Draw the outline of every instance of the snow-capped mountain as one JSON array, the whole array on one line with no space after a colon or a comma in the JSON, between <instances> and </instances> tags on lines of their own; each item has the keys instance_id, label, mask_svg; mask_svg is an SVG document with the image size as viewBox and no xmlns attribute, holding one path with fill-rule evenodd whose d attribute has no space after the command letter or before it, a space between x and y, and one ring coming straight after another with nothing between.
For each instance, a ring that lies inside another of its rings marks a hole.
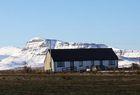
<instances>
[{"instance_id":1,"label":"snow-capped mountain","mask_svg":"<svg viewBox=\"0 0 140 95\"><path fill-rule=\"evenodd\" d=\"M72 43L64 42L59 40L49 39L44 39L36 37L28 41L25 47L22 51L22 55L21 55L25 61L26 63L27 61L27 65L33 68L36 67L34 68L38 67L42 67L44 66L44 62L47 51L47 50L51 48L52 49L59 49L74 48L107 48L107 46L102 44L86 43Z\"/></svg>"},{"instance_id":2,"label":"snow-capped mountain","mask_svg":"<svg viewBox=\"0 0 140 95\"><path fill-rule=\"evenodd\" d=\"M21 50L20 48L12 47L4 47L0 48L0 61L10 56L17 56Z\"/></svg>"},{"instance_id":3,"label":"snow-capped mountain","mask_svg":"<svg viewBox=\"0 0 140 95\"><path fill-rule=\"evenodd\" d=\"M38 37L34 37L36 38L33 38L27 42L25 47L22 49L12 47L0 48L0 55L6 56L2 58L0 62L0 70L6 70L18 68L26 66L33 68L40 68L44 66L45 55L46 55L48 49L64 49L81 48L109 48L108 46L104 44L86 43L80 43L68 42L64 42L59 40L51 39L43 39ZM137 59L132 59L134 56L137 57L139 56L138 52L136 52L136 56L135 54L130 54L133 52L129 52L122 50L114 48L113 48L116 53L121 60L120 62L119 60L119 67L130 67L133 61L134 64L134 62L139 64Z\"/></svg>"},{"instance_id":4,"label":"snow-capped mountain","mask_svg":"<svg viewBox=\"0 0 140 95\"><path fill-rule=\"evenodd\" d=\"M20 48L12 47L3 47L1 48L0 49L0 55L5 55L16 56L18 54L20 54L18 53L22 50Z\"/></svg>"},{"instance_id":5,"label":"snow-capped mountain","mask_svg":"<svg viewBox=\"0 0 140 95\"><path fill-rule=\"evenodd\" d=\"M86 43L76 43L70 42L72 43L67 42L59 41L61 40L47 39L43 39L38 37L34 37L36 38L33 38L27 42L25 47L22 49L18 49L14 51L14 49L9 50L7 49L4 50L2 54L6 55L8 55L4 53L8 53L12 55L6 58L2 60L1 59L0 66L0 70L14 69L20 67L24 67L25 65L33 68L39 68L44 66L45 55L46 55L48 49L61 49L70 48L68 49L73 48L105 48L109 47L103 44ZM7 50L9 51L6 51Z\"/></svg>"}]
</instances>

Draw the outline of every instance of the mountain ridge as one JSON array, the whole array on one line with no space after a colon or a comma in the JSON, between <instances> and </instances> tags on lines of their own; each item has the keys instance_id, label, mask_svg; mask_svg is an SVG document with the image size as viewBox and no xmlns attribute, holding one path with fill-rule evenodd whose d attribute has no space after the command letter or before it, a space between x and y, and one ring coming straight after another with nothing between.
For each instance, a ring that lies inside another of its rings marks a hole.
<instances>
[{"instance_id":1,"label":"mountain ridge","mask_svg":"<svg viewBox=\"0 0 140 95\"><path fill-rule=\"evenodd\" d=\"M26 66L33 68L40 68L44 66L45 55L46 55L48 49L67 49L84 48L110 48L110 47L104 44L86 43L67 42L66 42L54 39L44 39L39 37L35 37L35 38L30 39L26 44L24 48L21 48L23 49L13 47L9 48L7 48L5 47L5 53L3 50L4 50L4 49L0 49L0 55L2 55L2 51L3 51L3 54L8 55L8 56L0 61L0 70L5 70L19 68ZM119 67L130 67L134 62L138 64L139 64L139 62L138 60L134 60L130 59L133 58L135 54L131 54L130 57L128 52L120 49L113 48L113 49L118 56L120 58L124 60L120 62L119 63ZM140 52L135 56L138 56L139 58ZM7 52L7 51L11 51L11 52ZM13 52L14 50L14 54ZM130 53L132 53L131 51ZM9 55L7 54L9 53Z\"/></svg>"}]
</instances>

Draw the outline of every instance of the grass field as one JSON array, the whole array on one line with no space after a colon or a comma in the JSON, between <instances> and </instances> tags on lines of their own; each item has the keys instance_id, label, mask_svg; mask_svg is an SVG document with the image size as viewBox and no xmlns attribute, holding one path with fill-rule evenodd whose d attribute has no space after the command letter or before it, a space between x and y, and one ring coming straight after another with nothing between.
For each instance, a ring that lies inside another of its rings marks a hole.
<instances>
[{"instance_id":1,"label":"grass field","mask_svg":"<svg viewBox=\"0 0 140 95\"><path fill-rule=\"evenodd\" d=\"M140 75L138 74L134 75L124 74L116 74L118 75L110 74L105 75L85 74L58 74L54 75L40 74L21 74L17 75L0 75L0 95L140 95Z\"/></svg>"}]
</instances>

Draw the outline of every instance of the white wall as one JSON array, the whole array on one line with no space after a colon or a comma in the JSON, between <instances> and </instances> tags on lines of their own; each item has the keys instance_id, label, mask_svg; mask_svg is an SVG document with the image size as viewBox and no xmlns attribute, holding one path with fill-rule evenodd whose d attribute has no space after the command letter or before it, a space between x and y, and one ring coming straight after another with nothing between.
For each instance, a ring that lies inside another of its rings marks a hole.
<instances>
[{"instance_id":1,"label":"white wall","mask_svg":"<svg viewBox=\"0 0 140 95\"><path fill-rule=\"evenodd\" d=\"M80 63L79 61L75 61L74 64L74 66L76 66L78 71L86 69L87 66L90 68L92 64L92 61L83 61L83 66L81 67L79 67Z\"/></svg>"},{"instance_id":2,"label":"white wall","mask_svg":"<svg viewBox=\"0 0 140 95\"><path fill-rule=\"evenodd\" d=\"M95 67L97 65L100 65L100 61L99 60L95 60L94 63Z\"/></svg>"},{"instance_id":3,"label":"white wall","mask_svg":"<svg viewBox=\"0 0 140 95\"><path fill-rule=\"evenodd\" d=\"M109 66L109 60L103 60L103 62L102 62L104 66Z\"/></svg>"},{"instance_id":4,"label":"white wall","mask_svg":"<svg viewBox=\"0 0 140 95\"><path fill-rule=\"evenodd\" d=\"M64 61L65 67L57 67L57 62L53 63L55 64L55 71L60 72L61 72L63 68L71 67L70 66L70 62L66 61L65 63Z\"/></svg>"},{"instance_id":5,"label":"white wall","mask_svg":"<svg viewBox=\"0 0 140 95\"><path fill-rule=\"evenodd\" d=\"M106 66L110 68L114 68L118 67L118 61L116 60L114 60L114 65L110 65L109 62L109 60L103 60L103 65Z\"/></svg>"},{"instance_id":6,"label":"white wall","mask_svg":"<svg viewBox=\"0 0 140 95\"><path fill-rule=\"evenodd\" d=\"M74 61L74 66L77 67L77 71L79 71L85 69L86 69L87 66L90 67L92 62L90 61L83 61L83 66L81 67L79 67L80 63L79 61ZM70 62L66 61L65 63L65 67L57 67L57 62L53 63L56 65L54 65L55 69L55 71L60 72L63 70L61 69L65 70L63 68L71 67L70 66Z\"/></svg>"},{"instance_id":7,"label":"white wall","mask_svg":"<svg viewBox=\"0 0 140 95\"><path fill-rule=\"evenodd\" d=\"M118 68L118 60L115 60L115 67Z\"/></svg>"},{"instance_id":8,"label":"white wall","mask_svg":"<svg viewBox=\"0 0 140 95\"><path fill-rule=\"evenodd\" d=\"M98 60L93 61L95 62L91 61L83 61L83 66L81 67L79 67L80 63L80 61L74 61L74 66L77 67L77 71L83 70L86 69L87 66L90 68L94 62L94 66L99 65L100 65L100 61ZM67 62L63 62L65 63L65 67L57 67L57 62L54 63L55 65L54 64L55 68L56 73L57 72L61 72L63 68L71 67L70 66L70 62L66 61ZM109 60L103 60L102 62L104 66L110 67L109 62ZM112 64L112 67L116 67L119 66L116 64L118 64L116 59L115 64L114 66Z\"/></svg>"}]
</instances>

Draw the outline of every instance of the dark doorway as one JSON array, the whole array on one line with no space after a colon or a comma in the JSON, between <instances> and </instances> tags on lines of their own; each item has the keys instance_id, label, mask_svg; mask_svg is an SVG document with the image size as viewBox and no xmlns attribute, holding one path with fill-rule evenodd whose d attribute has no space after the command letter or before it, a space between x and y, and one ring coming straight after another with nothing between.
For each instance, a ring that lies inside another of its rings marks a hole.
<instances>
[{"instance_id":1,"label":"dark doorway","mask_svg":"<svg viewBox=\"0 0 140 95\"><path fill-rule=\"evenodd\" d=\"M70 71L74 71L74 61L70 61Z\"/></svg>"}]
</instances>

